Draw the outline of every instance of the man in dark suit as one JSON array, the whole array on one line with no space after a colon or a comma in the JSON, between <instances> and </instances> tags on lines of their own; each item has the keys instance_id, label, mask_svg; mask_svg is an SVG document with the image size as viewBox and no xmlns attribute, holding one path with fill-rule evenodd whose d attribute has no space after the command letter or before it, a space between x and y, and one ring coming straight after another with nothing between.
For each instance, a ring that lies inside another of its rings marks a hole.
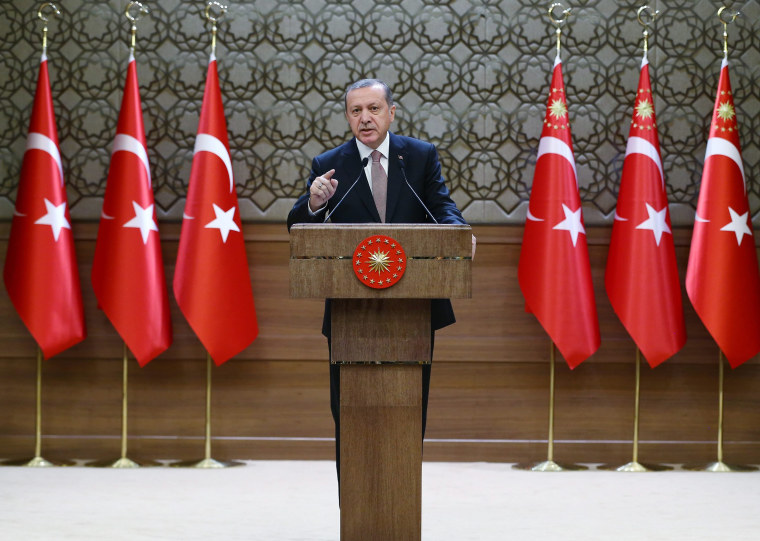
<instances>
[{"instance_id":1,"label":"man in dark suit","mask_svg":"<svg viewBox=\"0 0 760 541\"><path fill-rule=\"evenodd\" d=\"M354 136L351 140L314 158L306 193L298 199L288 217L288 229L295 223L322 223L328 213L332 221L338 223L419 223L466 224L450 195L442 176L437 151L432 144L416 139L396 135L388 131L395 117L395 107L390 89L379 79L365 79L350 85L345 94L345 114ZM434 299L431 303L431 326L432 332L455 322L451 303L446 299ZM336 456L339 452L339 365L330 364L331 408L336 428ZM422 425L424 438L431 366L427 363L423 368L423 414ZM330 304L327 300L322 331L330 343ZM425 205L419 203L412 189ZM473 255L476 240L473 236Z\"/></svg>"}]
</instances>

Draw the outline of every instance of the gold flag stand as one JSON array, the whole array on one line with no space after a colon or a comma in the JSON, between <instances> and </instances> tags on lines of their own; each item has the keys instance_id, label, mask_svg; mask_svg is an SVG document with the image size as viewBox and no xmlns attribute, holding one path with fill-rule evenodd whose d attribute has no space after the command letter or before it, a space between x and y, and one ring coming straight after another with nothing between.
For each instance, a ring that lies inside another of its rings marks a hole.
<instances>
[{"instance_id":1,"label":"gold flag stand","mask_svg":"<svg viewBox=\"0 0 760 541\"><path fill-rule=\"evenodd\" d=\"M211 355L207 353L206 372L206 401L205 424L205 455L203 459L190 461L176 462L169 465L173 467L185 467L203 469L218 469L244 465L244 462L228 461L220 461L211 457L211 400L212 362Z\"/></svg>"},{"instance_id":2,"label":"gold flag stand","mask_svg":"<svg viewBox=\"0 0 760 541\"><path fill-rule=\"evenodd\" d=\"M554 461L554 409L555 387L555 344L551 340L550 347L550 387L549 410L549 426L547 460L536 464L514 464L514 469L548 472L573 471L588 469L586 466L564 464L560 464ZM549 8L547 14L552 23L556 28L556 40L557 56L559 56L561 49L561 27L566 22L570 15L571 9L563 9L561 19L555 18L554 11L557 8L562 8L562 3L552 3Z\"/></svg>"},{"instance_id":3,"label":"gold flag stand","mask_svg":"<svg viewBox=\"0 0 760 541\"><path fill-rule=\"evenodd\" d=\"M217 460L211 457L211 402L212 360L210 355L207 351L206 399L205 442L205 457L201 460L177 462L170 464L170 466L177 467L187 467L203 469L217 469L243 465L242 462L227 461L225 462ZM217 31L217 22L226 12L227 6L215 1L209 1L206 6L205 11L205 19L212 24L212 56L215 56ZM220 11L219 15L215 17L211 15L211 11L212 7L218 7Z\"/></svg>"},{"instance_id":4,"label":"gold flag stand","mask_svg":"<svg viewBox=\"0 0 760 541\"><path fill-rule=\"evenodd\" d=\"M756 471L758 468L751 466L726 464L723 460L723 423L724 401L724 356L722 350L720 350L719 357L719 391L718 395L719 399L718 414L717 457L717 461L707 464L709 465L684 466L684 469L695 471L720 472L739 472Z\"/></svg>"},{"instance_id":5,"label":"gold flag stand","mask_svg":"<svg viewBox=\"0 0 760 541\"><path fill-rule=\"evenodd\" d=\"M607 465L600 466L598 469L605 470L611 470L623 472L636 472L663 471L673 469L667 466L647 464L648 465L641 464L638 460L640 396L641 353L639 347L636 348L635 373L634 425L633 442L633 450L631 462L619 467ZM648 5L640 7L637 11L637 18L640 25L644 28L643 33L643 42L644 58L646 59L648 52L649 27L654 21L660 10L653 11ZM644 20L645 15L649 15L649 20Z\"/></svg>"},{"instance_id":6,"label":"gold flag stand","mask_svg":"<svg viewBox=\"0 0 760 541\"><path fill-rule=\"evenodd\" d=\"M241 462L231 461L220 461L211 457L211 402L212 360L210 355L207 351L206 399L205 442L205 455L202 460L186 461L172 463L170 466L175 467L187 467L203 469L219 469L229 467L245 465ZM208 1L205 10L205 18L212 26L212 41L211 45L212 49L211 54L215 58L217 31L217 23L221 17L225 14L228 7L216 1ZM220 12L218 16L214 16L210 13L213 7L219 8Z\"/></svg>"},{"instance_id":7,"label":"gold flag stand","mask_svg":"<svg viewBox=\"0 0 760 541\"><path fill-rule=\"evenodd\" d=\"M554 413L555 391L555 345L553 340L550 345L550 376L549 419L547 460L533 464L516 464L512 467L516 469L543 472L578 471L589 469L585 466L572 464L561 464L554 461Z\"/></svg>"},{"instance_id":8,"label":"gold flag stand","mask_svg":"<svg viewBox=\"0 0 760 541\"><path fill-rule=\"evenodd\" d=\"M122 421L121 444L121 453L120 458L113 460L91 462L86 464L87 466L120 469L128 469L137 468L148 464L140 464L127 457L127 452L128 432L127 428L128 424L128 349L126 343L123 344L122 393Z\"/></svg>"},{"instance_id":9,"label":"gold flag stand","mask_svg":"<svg viewBox=\"0 0 760 541\"><path fill-rule=\"evenodd\" d=\"M38 345L37 352L36 385L36 410L35 433L35 453L33 458L7 461L2 461L1 465L12 466L37 467L50 467L58 465L71 465L68 463L52 463L41 456L41 421L42 417L41 410L42 370L42 352ZM37 16L43 23L42 55L46 57L47 47L48 17L43 12L48 8L52 9L51 14L60 16L61 12L55 4L50 2L46 2L41 5L37 12Z\"/></svg>"},{"instance_id":10,"label":"gold flag stand","mask_svg":"<svg viewBox=\"0 0 760 541\"><path fill-rule=\"evenodd\" d=\"M633 444L632 461L622 466L616 467L607 465L601 466L597 469L604 470L612 470L622 472L639 472L662 471L671 470L671 467L662 465L647 464L643 464L638 461L639 427L640 395L641 354L638 346L636 349L635 393L634 406L634 425Z\"/></svg>"},{"instance_id":11,"label":"gold flag stand","mask_svg":"<svg viewBox=\"0 0 760 541\"><path fill-rule=\"evenodd\" d=\"M141 465L127 457L127 444L128 436L127 431L128 409L128 349L125 342L123 345L123 371L122 416L121 457L114 461L98 461L86 464L87 466L123 469L139 468ZM130 52L134 54L136 43L136 22L141 18L141 14L148 14L149 10L141 2L135 1L130 1L126 7L125 12L125 17L131 22L131 39ZM131 11L133 7L139 8L137 15L132 15Z\"/></svg>"},{"instance_id":12,"label":"gold flag stand","mask_svg":"<svg viewBox=\"0 0 760 541\"><path fill-rule=\"evenodd\" d=\"M724 359L723 350L719 351L719 412L717 446L717 461L704 466L684 466L684 469L696 471L721 472L732 472L755 471L757 467L738 465L728 465L723 460L723 414L724 392ZM718 10L717 15L723 26L723 49L724 57L728 58L728 34L727 30L728 24L734 22L736 18L741 13L737 12L730 13L730 20L726 20L723 16L728 8L723 6Z\"/></svg>"}]
</instances>

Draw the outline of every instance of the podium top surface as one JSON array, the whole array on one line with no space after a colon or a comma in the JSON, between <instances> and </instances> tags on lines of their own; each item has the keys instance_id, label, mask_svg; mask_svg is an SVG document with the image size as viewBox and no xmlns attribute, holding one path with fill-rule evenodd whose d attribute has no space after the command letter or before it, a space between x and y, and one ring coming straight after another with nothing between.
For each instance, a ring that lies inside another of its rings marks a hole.
<instances>
[{"instance_id":1,"label":"podium top surface","mask_svg":"<svg viewBox=\"0 0 760 541\"><path fill-rule=\"evenodd\" d=\"M470 225L389 224L294 224L290 231L290 297L303 298L458 298L471 296L471 263L472 239ZM392 238L402 246L407 258L406 272L396 285L386 289L374 290L361 283L353 271L353 254L359 244L372 235L384 235Z\"/></svg>"}]
</instances>

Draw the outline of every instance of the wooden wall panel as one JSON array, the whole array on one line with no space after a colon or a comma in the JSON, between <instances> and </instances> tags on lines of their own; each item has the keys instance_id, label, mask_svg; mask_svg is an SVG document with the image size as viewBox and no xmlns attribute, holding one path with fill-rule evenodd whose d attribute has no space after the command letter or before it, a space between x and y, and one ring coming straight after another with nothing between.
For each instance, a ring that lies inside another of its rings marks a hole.
<instances>
[{"instance_id":1,"label":"wooden wall panel","mask_svg":"<svg viewBox=\"0 0 760 541\"><path fill-rule=\"evenodd\" d=\"M516 278L522 228L505 226L477 226L478 250L473 266L473 298L454 300L458 323L436 334L425 460L535 461L546 457L549 339L531 315L526 314ZM215 458L300 459L331 459L334 455L329 404L326 342L320 333L323 302L288 298L288 238L284 224L253 224L244 226L261 336L237 358L213 370L212 449ZM43 364L43 455L53 459L116 459L120 449L121 417L121 341L97 307L89 281L97 224L74 224L89 334L86 341ZM635 348L612 311L602 285L609 229L588 229L602 336L600 351L572 372L558 354L556 380L555 459L566 461L624 463L631 459ZM684 295L689 340L681 353L654 370L642 366L640 460L655 462L705 462L715 459L717 426L717 350ZM190 459L202 457L205 407L205 353L180 314L172 295L174 345L142 370L134 360L129 363L129 456L137 459ZM0 300L0 459L28 455L33 451L35 346L3 292ZM735 370L725 370L725 456L728 461L760 464L760 363L756 358ZM179 231L177 223L161 227L168 281L172 281ZM685 271L690 231L676 230L679 267ZM0 222L0 261L3 265L10 224Z\"/></svg>"}]
</instances>

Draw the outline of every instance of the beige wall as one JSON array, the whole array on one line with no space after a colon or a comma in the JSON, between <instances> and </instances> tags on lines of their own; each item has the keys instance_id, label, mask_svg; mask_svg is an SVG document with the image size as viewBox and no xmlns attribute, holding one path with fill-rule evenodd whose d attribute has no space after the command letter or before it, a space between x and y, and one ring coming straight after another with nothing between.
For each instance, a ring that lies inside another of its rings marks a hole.
<instances>
[{"instance_id":1,"label":"beige wall","mask_svg":"<svg viewBox=\"0 0 760 541\"><path fill-rule=\"evenodd\" d=\"M313 155L344 140L347 132L339 101L347 82L366 76L379 76L393 85L398 103L396 132L433 140L442 154L444 175L470 223L520 223L524 218L554 56L554 33L545 12L549 4L524 0L392 1L343 1L237 0L220 24L218 54L235 172L245 222L281 221L304 185ZM635 11L644 2L595 0L564 3L574 9L563 35L565 80L586 223L611 223L642 52L641 30ZM50 22L50 69L73 219L94 221L99 216L128 55L129 23L122 13L128 1L65 0L62 17ZM160 0L146 2L152 14L139 21L137 59L159 218L172 221L181 219L211 37L201 18L204 1ZM722 27L716 16L718 1L650 1L660 12L652 39L650 55L656 106L674 225L691 225L720 63ZM36 13L39 2L15 0L0 3L0 218L10 218L25 139L41 41ZM753 211L760 209L758 184L760 113L760 3L753 1L732 3L745 14L729 28L731 70Z\"/></svg>"}]
</instances>

